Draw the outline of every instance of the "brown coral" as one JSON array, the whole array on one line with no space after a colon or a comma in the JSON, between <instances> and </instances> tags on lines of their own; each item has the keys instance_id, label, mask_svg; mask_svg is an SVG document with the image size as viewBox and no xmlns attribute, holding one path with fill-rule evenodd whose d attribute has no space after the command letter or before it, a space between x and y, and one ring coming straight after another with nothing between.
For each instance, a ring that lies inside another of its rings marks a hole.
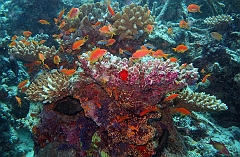
<instances>
[{"instance_id":1,"label":"brown coral","mask_svg":"<svg viewBox=\"0 0 240 157\"><path fill-rule=\"evenodd\" d=\"M217 100L215 96L212 96L208 94L206 94L202 92L200 93L194 92L190 89L188 88L179 93L178 99L177 97L175 100L177 105L175 106L178 107L183 107L190 110L197 111L221 111L226 110L228 109L227 105L221 102L221 100Z\"/></svg>"},{"instance_id":2,"label":"brown coral","mask_svg":"<svg viewBox=\"0 0 240 157\"><path fill-rule=\"evenodd\" d=\"M110 20L113 24L113 27L116 28L116 32L115 30L116 35L120 35L122 38L126 38L135 39L142 35L144 31L148 24L152 25L156 24L154 22L154 18L150 15L148 13L149 8L145 4L144 7L133 4L133 3L128 6L125 7L122 12L119 12L114 15L116 16L112 16Z\"/></svg>"},{"instance_id":3,"label":"brown coral","mask_svg":"<svg viewBox=\"0 0 240 157\"><path fill-rule=\"evenodd\" d=\"M44 103L56 101L63 98L64 97L68 96L70 94L69 89L70 85L69 81L69 77L63 74L58 72L59 71L56 71L52 72L48 72L44 73L37 77L37 79L33 82L31 83L29 87L26 91L27 99L33 101L38 102L42 102Z\"/></svg>"},{"instance_id":4,"label":"brown coral","mask_svg":"<svg viewBox=\"0 0 240 157\"><path fill-rule=\"evenodd\" d=\"M31 41L30 45L26 45L21 41L15 43L17 44L9 49L9 54L11 54L15 56L16 58L31 62L38 60L38 53L42 53L46 58L51 58L55 55L59 53L58 52L55 47L56 46L52 46L51 48L44 45L41 45L35 44L32 42Z\"/></svg>"}]
</instances>

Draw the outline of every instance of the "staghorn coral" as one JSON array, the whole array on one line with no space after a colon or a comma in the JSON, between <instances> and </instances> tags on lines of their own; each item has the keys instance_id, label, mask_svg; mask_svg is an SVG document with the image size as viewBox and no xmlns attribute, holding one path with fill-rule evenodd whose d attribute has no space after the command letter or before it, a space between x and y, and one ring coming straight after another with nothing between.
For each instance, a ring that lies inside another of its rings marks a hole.
<instances>
[{"instance_id":1,"label":"staghorn coral","mask_svg":"<svg viewBox=\"0 0 240 157\"><path fill-rule=\"evenodd\" d=\"M39 59L38 57L38 53L42 53L47 58L51 58L55 55L59 53L58 52L55 47L56 46L52 46L51 48L44 45L41 45L35 44L32 42L31 41L30 45L25 45L22 41L18 41L17 43L16 41L16 45L10 48L9 47L8 53L14 55L16 58L31 62L35 61Z\"/></svg>"},{"instance_id":2,"label":"staghorn coral","mask_svg":"<svg viewBox=\"0 0 240 157\"><path fill-rule=\"evenodd\" d=\"M221 111L226 110L228 109L227 105L221 102L221 100L217 100L215 96L212 96L203 92L200 93L194 92L190 89L188 88L179 93L179 94L178 98L175 99L176 105L176 107L183 107L190 110L197 111Z\"/></svg>"},{"instance_id":3,"label":"staghorn coral","mask_svg":"<svg viewBox=\"0 0 240 157\"><path fill-rule=\"evenodd\" d=\"M221 15L213 16L209 17L204 20L204 23L208 25L216 27L214 26L227 25L230 23L234 20L230 15L222 14Z\"/></svg>"},{"instance_id":4,"label":"staghorn coral","mask_svg":"<svg viewBox=\"0 0 240 157\"><path fill-rule=\"evenodd\" d=\"M38 76L36 80L30 84L30 85L26 91L27 99L33 101L37 102L39 101L45 103L56 101L60 99L69 95L69 88L70 84L69 81L69 77L57 71L52 71L54 72L46 72Z\"/></svg>"},{"instance_id":5,"label":"staghorn coral","mask_svg":"<svg viewBox=\"0 0 240 157\"><path fill-rule=\"evenodd\" d=\"M116 35L118 35L123 38L134 39L136 39L143 35L144 31L148 24L153 25L155 25L153 16L149 15L148 12L149 8L145 4L144 7L140 6L137 5L132 3L128 6L125 7L122 11L117 13L113 16L111 18L109 21L112 23L113 23L113 27L116 28L116 32L115 30Z\"/></svg>"}]
</instances>

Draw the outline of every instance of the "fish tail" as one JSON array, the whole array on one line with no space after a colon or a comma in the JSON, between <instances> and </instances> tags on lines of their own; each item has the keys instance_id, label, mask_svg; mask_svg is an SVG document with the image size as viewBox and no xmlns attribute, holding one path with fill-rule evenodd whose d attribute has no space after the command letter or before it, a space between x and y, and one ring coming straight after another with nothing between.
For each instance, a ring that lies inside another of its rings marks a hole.
<instances>
[{"instance_id":1,"label":"fish tail","mask_svg":"<svg viewBox=\"0 0 240 157\"><path fill-rule=\"evenodd\" d=\"M200 5L198 11L198 12L202 13L201 9L200 11L201 6L202 6L204 5Z\"/></svg>"},{"instance_id":2,"label":"fish tail","mask_svg":"<svg viewBox=\"0 0 240 157\"><path fill-rule=\"evenodd\" d=\"M176 48L172 48L175 52L176 52Z\"/></svg>"}]
</instances>

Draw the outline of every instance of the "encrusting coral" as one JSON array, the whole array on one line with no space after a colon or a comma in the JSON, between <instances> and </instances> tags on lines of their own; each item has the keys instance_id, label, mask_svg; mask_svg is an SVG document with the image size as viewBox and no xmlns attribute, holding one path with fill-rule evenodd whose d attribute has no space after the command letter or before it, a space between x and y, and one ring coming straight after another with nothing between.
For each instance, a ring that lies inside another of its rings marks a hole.
<instances>
[{"instance_id":1,"label":"encrusting coral","mask_svg":"<svg viewBox=\"0 0 240 157\"><path fill-rule=\"evenodd\" d=\"M199 93L195 92L194 93L191 89L187 88L180 92L178 97L175 99L176 107L182 107L190 110L197 111L223 111L228 109L227 105L221 102L221 100L217 100L215 96L212 96L203 92Z\"/></svg>"},{"instance_id":2,"label":"encrusting coral","mask_svg":"<svg viewBox=\"0 0 240 157\"><path fill-rule=\"evenodd\" d=\"M62 73L59 73L58 71L54 71L52 72L48 72L40 74L35 80L36 81L32 82L26 91L26 98L29 100L36 102L42 102L44 103L56 101L60 99L69 95L70 94L69 91L70 86L69 77Z\"/></svg>"}]
</instances>

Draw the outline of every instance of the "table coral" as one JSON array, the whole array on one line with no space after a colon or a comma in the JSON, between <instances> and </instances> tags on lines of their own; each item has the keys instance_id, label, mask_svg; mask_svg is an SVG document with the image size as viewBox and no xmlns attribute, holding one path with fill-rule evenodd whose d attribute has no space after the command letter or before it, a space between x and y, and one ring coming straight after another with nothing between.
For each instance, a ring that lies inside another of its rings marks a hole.
<instances>
[{"instance_id":1,"label":"table coral","mask_svg":"<svg viewBox=\"0 0 240 157\"><path fill-rule=\"evenodd\" d=\"M58 54L58 52L55 47L56 46L48 47L44 45L41 45L35 44L32 42L31 41L29 45L27 45L23 42L22 41L18 41L15 46L11 47L9 50L9 54L15 55L13 56L16 57L16 58L24 60L24 61L33 62L39 59L38 57L38 53L41 53L45 55L45 57L50 58L54 57L53 56Z\"/></svg>"}]
</instances>

